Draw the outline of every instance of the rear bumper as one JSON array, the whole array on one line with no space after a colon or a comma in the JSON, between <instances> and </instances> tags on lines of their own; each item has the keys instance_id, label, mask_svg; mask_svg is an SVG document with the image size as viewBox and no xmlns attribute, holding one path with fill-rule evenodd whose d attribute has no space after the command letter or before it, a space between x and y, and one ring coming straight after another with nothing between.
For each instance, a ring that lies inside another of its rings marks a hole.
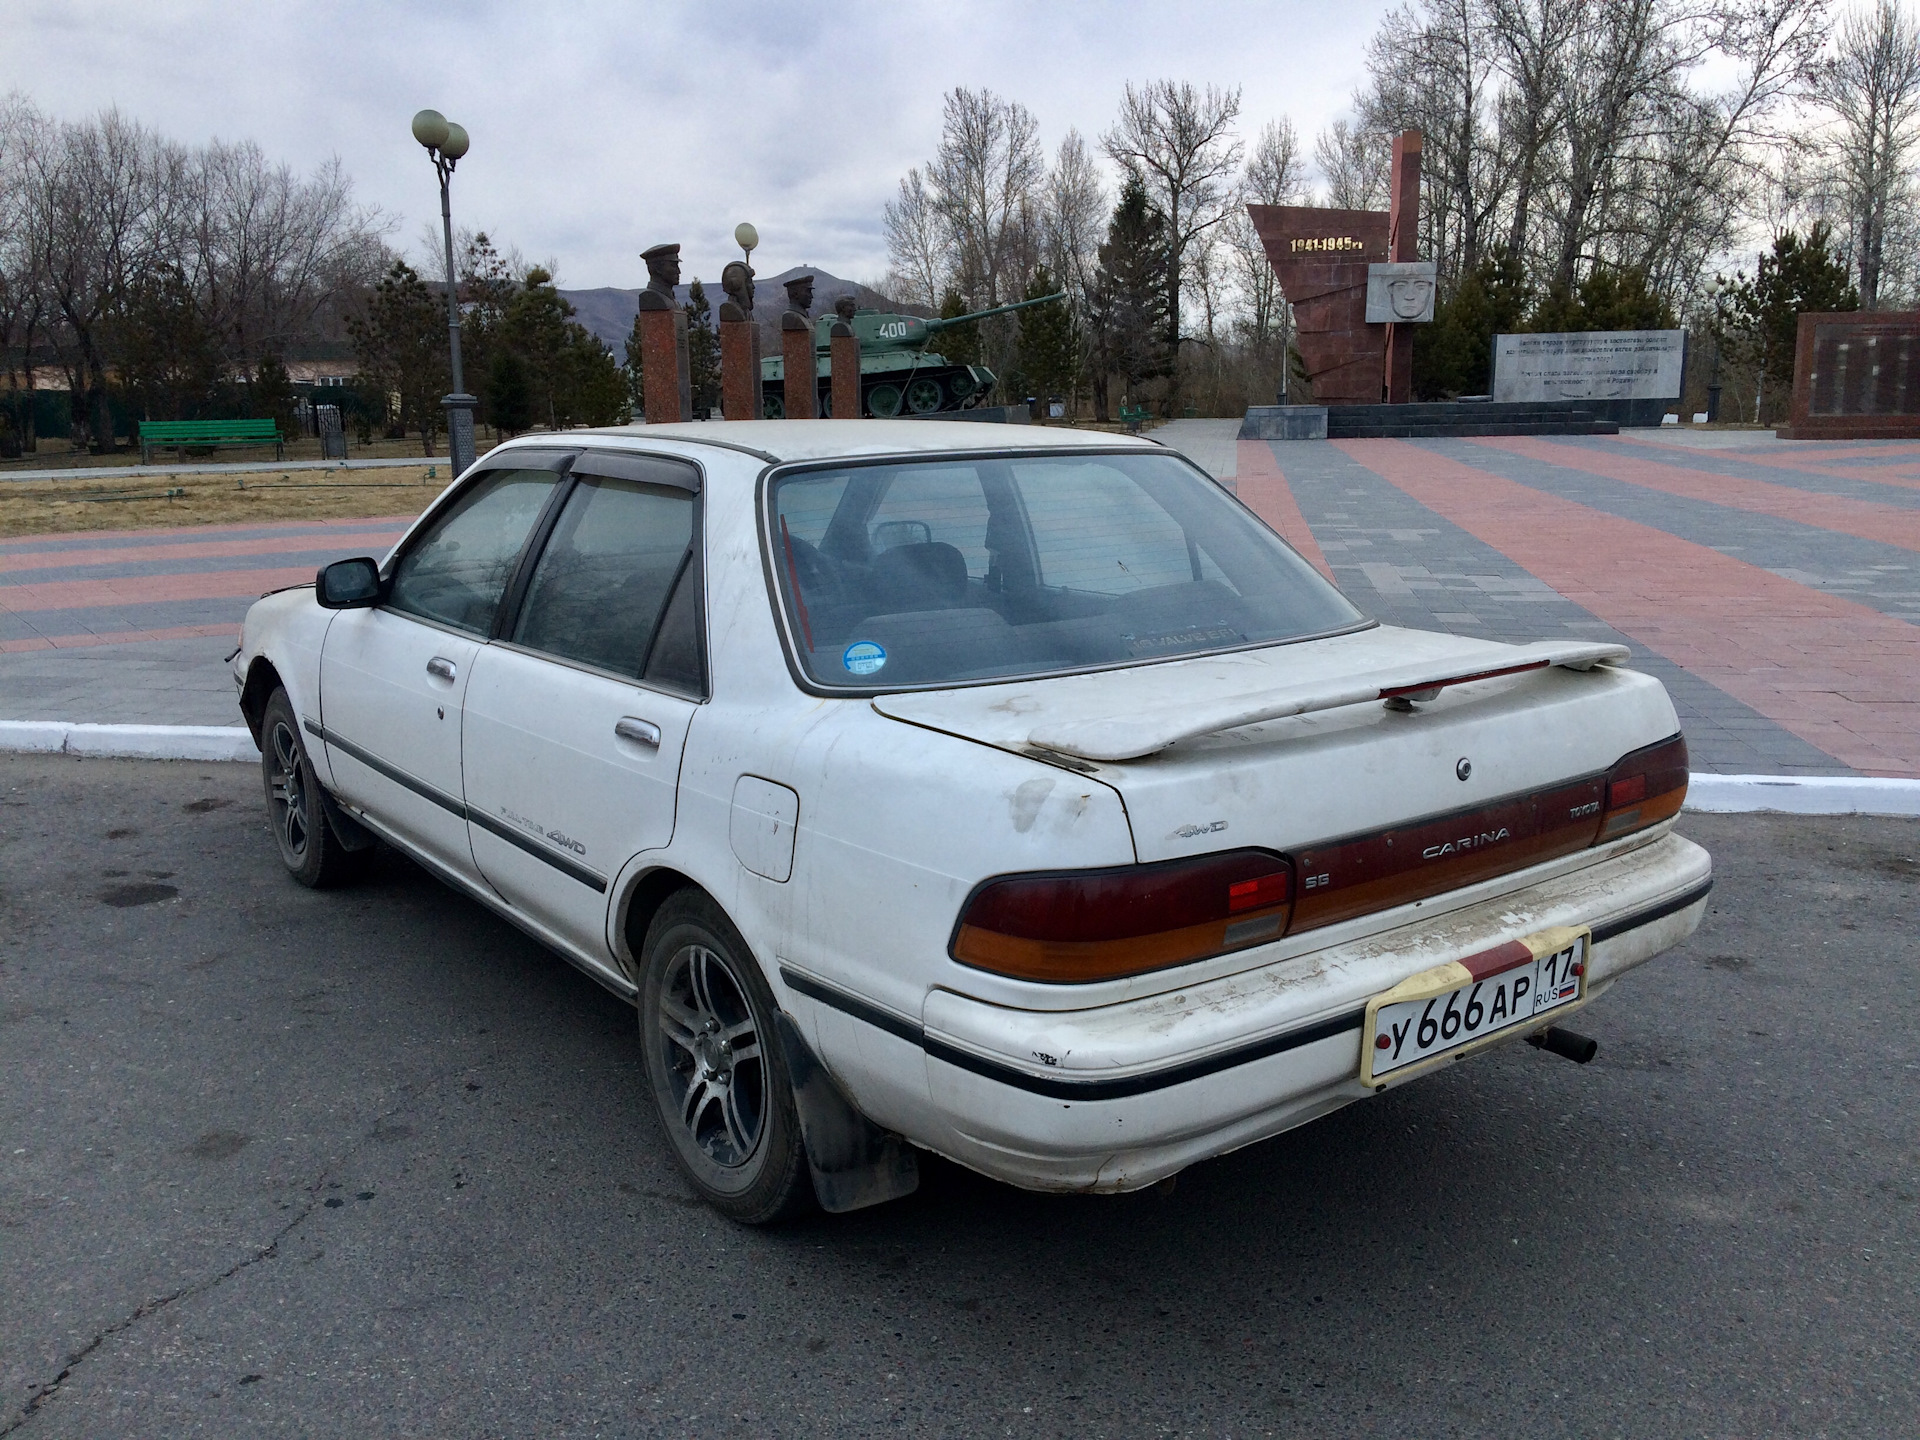
<instances>
[{"instance_id":1,"label":"rear bumper","mask_svg":"<svg viewBox=\"0 0 1920 1440\"><path fill-rule=\"evenodd\" d=\"M927 1089L909 1109L929 1117L942 1133L909 1136L974 1168L1027 1188L1121 1192L1153 1183L1197 1161L1270 1136L1374 1093L1358 1081L1360 1036L1366 1001L1411 974L1556 925L1593 927L1587 1004L1623 973L1682 940L1699 925L1711 880L1711 861L1703 849L1671 833L1648 845L1492 900L1174 993L1079 1011L1040 1011L1009 1008L940 989L929 994L920 1025L878 1011L805 975L782 969L788 987L868 1029L871 1047L921 1056Z\"/></svg>"}]
</instances>

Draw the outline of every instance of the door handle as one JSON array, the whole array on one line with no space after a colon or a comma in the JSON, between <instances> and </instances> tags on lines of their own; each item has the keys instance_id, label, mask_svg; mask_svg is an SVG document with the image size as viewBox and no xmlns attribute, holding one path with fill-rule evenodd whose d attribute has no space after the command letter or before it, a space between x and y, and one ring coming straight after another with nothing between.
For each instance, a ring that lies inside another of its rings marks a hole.
<instances>
[{"instance_id":1,"label":"door handle","mask_svg":"<svg viewBox=\"0 0 1920 1440\"><path fill-rule=\"evenodd\" d=\"M649 721L629 716L618 720L614 728L616 736L657 749L661 742L661 732L658 726Z\"/></svg>"},{"instance_id":2,"label":"door handle","mask_svg":"<svg viewBox=\"0 0 1920 1440\"><path fill-rule=\"evenodd\" d=\"M428 661L425 668L429 674L450 682L455 681L457 674L457 668L454 662L446 658L437 656Z\"/></svg>"}]
</instances>

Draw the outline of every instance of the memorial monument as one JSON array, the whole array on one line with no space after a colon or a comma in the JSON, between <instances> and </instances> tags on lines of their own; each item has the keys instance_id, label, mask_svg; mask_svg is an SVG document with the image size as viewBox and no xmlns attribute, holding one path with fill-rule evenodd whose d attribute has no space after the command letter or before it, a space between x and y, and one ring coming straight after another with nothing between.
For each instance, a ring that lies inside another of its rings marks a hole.
<instances>
[{"instance_id":1,"label":"memorial monument","mask_svg":"<svg viewBox=\"0 0 1920 1440\"><path fill-rule=\"evenodd\" d=\"M721 284L726 297L719 309L719 328L722 380L722 414L727 419L756 419L762 416L761 388L760 331L753 314L754 287L752 270L747 262L738 260L729 262L722 270Z\"/></svg>"},{"instance_id":2,"label":"memorial monument","mask_svg":"<svg viewBox=\"0 0 1920 1440\"><path fill-rule=\"evenodd\" d=\"M793 419L818 418L818 396L812 324L808 316L813 300L814 276L803 274L785 282L789 307L781 316L784 416Z\"/></svg>"},{"instance_id":3,"label":"memorial monument","mask_svg":"<svg viewBox=\"0 0 1920 1440\"><path fill-rule=\"evenodd\" d=\"M1433 266L1416 260L1422 136L1407 130L1393 139L1389 211L1381 212L1298 206L1249 205L1249 214L1294 314L1296 341L1316 405L1405 403L1411 400L1412 326L1432 316Z\"/></svg>"},{"instance_id":4,"label":"memorial monument","mask_svg":"<svg viewBox=\"0 0 1920 1440\"><path fill-rule=\"evenodd\" d=\"M835 303L835 318L829 326L830 376L830 402L832 418L859 418L861 413L860 383L861 377L860 344L852 325L858 307L852 296L842 296Z\"/></svg>"},{"instance_id":5,"label":"memorial monument","mask_svg":"<svg viewBox=\"0 0 1920 1440\"><path fill-rule=\"evenodd\" d=\"M1775 432L1782 439L1920 439L1920 312L1857 311L1840 313L1803 313L1798 317L1793 388L1789 423Z\"/></svg>"},{"instance_id":6,"label":"memorial monument","mask_svg":"<svg viewBox=\"0 0 1920 1440\"><path fill-rule=\"evenodd\" d=\"M692 395L686 315L676 298L680 267L678 243L656 245L641 253L649 274L648 284L638 296L643 371L645 378L645 420L648 425L692 420Z\"/></svg>"}]
</instances>

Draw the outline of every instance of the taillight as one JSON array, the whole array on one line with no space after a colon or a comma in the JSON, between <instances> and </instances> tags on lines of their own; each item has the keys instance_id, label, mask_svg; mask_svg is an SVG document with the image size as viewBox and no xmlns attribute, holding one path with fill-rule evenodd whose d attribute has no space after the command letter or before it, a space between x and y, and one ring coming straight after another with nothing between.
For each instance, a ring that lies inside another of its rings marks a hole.
<instances>
[{"instance_id":1,"label":"taillight","mask_svg":"<svg viewBox=\"0 0 1920 1440\"><path fill-rule=\"evenodd\" d=\"M1683 736L1677 734L1671 738L1628 754L1615 765L1607 775L1605 805L1596 843L1604 843L1668 819L1679 812L1686 794L1689 776L1687 748Z\"/></svg>"},{"instance_id":2,"label":"taillight","mask_svg":"<svg viewBox=\"0 0 1920 1440\"><path fill-rule=\"evenodd\" d=\"M1186 963L1277 939L1286 932L1293 890L1291 862L1268 852L1243 850L1188 860L1075 872L1010 876L983 883L964 907L950 950L961 963L1022 979L1057 983L1105 980Z\"/></svg>"}]
</instances>

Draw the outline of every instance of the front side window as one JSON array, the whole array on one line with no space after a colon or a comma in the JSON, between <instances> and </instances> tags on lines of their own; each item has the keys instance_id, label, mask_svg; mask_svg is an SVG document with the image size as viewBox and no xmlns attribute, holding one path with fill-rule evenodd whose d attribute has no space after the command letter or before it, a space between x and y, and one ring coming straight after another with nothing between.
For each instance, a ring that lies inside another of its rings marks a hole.
<instances>
[{"instance_id":1,"label":"front side window","mask_svg":"<svg viewBox=\"0 0 1920 1440\"><path fill-rule=\"evenodd\" d=\"M689 673L697 681L697 647L693 633L698 577L694 559L694 497L689 491L600 476L586 476L573 488L535 567L510 638L519 644L635 679L661 668L676 688L689 688Z\"/></svg>"},{"instance_id":2,"label":"front side window","mask_svg":"<svg viewBox=\"0 0 1920 1440\"><path fill-rule=\"evenodd\" d=\"M526 540L559 477L550 470L500 470L481 476L460 495L395 565L387 604L392 608L482 635L490 632L504 591L516 567Z\"/></svg>"},{"instance_id":3,"label":"front side window","mask_svg":"<svg viewBox=\"0 0 1920 1440\"><path fill-rule=\"evenodd\" d=\"M822 686L870 691L976 682L1104 667L1292 640L1362 625L1365 617L1270 530L1184 462L1167 454L1065 454L1019 457L953 457L903 464L842 465L779 475L769 487L767 520L776 576L802 670Z\"/></svg>"}]
</instances>

